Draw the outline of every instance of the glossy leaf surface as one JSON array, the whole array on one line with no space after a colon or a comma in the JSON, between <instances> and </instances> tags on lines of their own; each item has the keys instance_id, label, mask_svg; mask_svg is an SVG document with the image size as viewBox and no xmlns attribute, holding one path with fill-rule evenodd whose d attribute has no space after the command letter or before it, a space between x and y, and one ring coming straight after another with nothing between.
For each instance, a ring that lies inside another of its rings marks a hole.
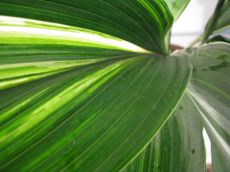
<instances>
[{"instance_id":1,"label":"glossy leaf surface","mask_svg":"<svg viewBox=\"0 0 230 172\"><path fill-rule=\"evenodd\" d=\"M204 127L208 132L212 145L212 160L214 172L224 172L230 170L229 163L229 124L230 120L229 115L230 102L229 89L230 57L229 55L230 45L223 43L212 43L214 44L207 45L193 49L189 49L187 52L179 53L180 54L186 56L190 59L193 66L193 74L187 91L173 115L167 122L149 146L142 151L139 156L134 159L123 171L140 172L151 171L155 172L182 171L188 171L192 172L197 171L205 171L205 152L202 134L202 128Z\"/></svg>"},{"instance_id":2,"label":"glossy leaf surface","mask_svg":"<svg viewBox=\"0 0 230 172\"><path fill-rule=\"evenodd\" d=\"M0 15L12 16L28 18L64 24L88 29L104 33L124 39L148 50L160 53L168 53L168 41L166 44L164 40L168 40L168 33L173 21L173 18L164 1L160 0L133 0L135 1L125 0L72 0L65 1L61 0L54 0L44 1L35 0L32 2L25 0L0 0Z\"/></svg>"},{"instance_id":3,"label":"glossy leaf surface","mask_svg":"<svg viewBox=\"0 0 230 172\"><path fill-rule=\"evenodd\" d=\"M0 5L0 14L24 18L20 19L0 16L0 128L0 157L1 171L55 171L79 171L83 172L96 171L101 172L106 171L204 171L204 150L202 138L202 124L206 129L212 142L213 168L215 172L228 171L230 158L229 141L230 121L228 113L230 109L229 56L229 44L212 44L179 52L167 57L169 34L173 19L166 2L176 18L188 1L176 1L125 0L71 0L67 1L57 0L31 1L1 0ZM226 10L229 6L229 1L220 1L211 23L207 28L206 36L226 25ZM193 67L193 76L187 89L187 85L191 75L191 63ZM173 116L171 115L179 104ZM221 17L217 21L215 16Z\"/></svg>"},{"instance_id":4,"label":"glossy leaf surface","mask_svg":"<svg viewBox=\"0 0 230 172\"><path fill-rule=\"evenodd\" d=\"M39 170L48 171L57 169L70 170L90 171L94 170L99 171L104 171L117 170L125 165L153 136L156 133L172 111L186 86L190 71L185 61L178 59L166 59L151 55L143 57L137 56L123 59L119 58L103 60L105 61L72 68L66 71L23 84L12 88L1 91L1 159L2 167L4 171L14 171L17 169L24 171ZM29 53L28 46L26 51Z\"/></svg>"},{"instance_id":5,"label":"glossy leaf surface","mask_svg":"<svg viewBox=\"0 0 230 172\"><path fill-rule=\"evenodd\" d=\"M172 16L164 2L143 0L137 1L93 1L36 1L32 3L28 1L0 1L0 14L24 17L45 21L18 19L12 19L1 17L0 30L0 74L0 111L1 117L0 154L1 171L87 171L118 171L128 164L152 139L171 115L186 88L191 72L191 68L186 58L177 56L169 57L148 51L159 52L163 54L167 52L167 34L172 22Z\"/></svg>"},{"instance_id":6,"label":"glossy leaf surface","mask_svg":"<svg viewBox=\"0 0 230 172\"><path fill-rule=\"evenodd\" d=\"M192 102L186 93L177 109L164 126L148 147L127 167L121 171L132 172L195 172L205 172L205 151L202 134L202 122L197 114L199 113L196 109L192 104Z\"/></svg>"}]
</instances>

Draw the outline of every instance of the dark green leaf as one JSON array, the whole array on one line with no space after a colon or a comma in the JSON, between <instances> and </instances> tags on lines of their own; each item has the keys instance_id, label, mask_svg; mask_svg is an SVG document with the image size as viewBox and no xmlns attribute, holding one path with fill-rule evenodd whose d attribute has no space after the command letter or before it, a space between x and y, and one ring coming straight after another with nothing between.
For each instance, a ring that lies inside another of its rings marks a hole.
<instances>
[{"instance_id":1,"label":"dark green leaf","mask_svg":"<svg viewBox=\"0 0 230 172\"><path fill-rule=\"evenodd\" d=\"M1 75L0 82L0 111L1 117L0 152L1 171L87 171L117 171L124 167L154 136L169 117L185 89L190 76L191 70L186 58L172 58L151 53L129 42L134 43L149 50L161 53L167 53L168 45L166 41L169 29L172 23L172 17L164 1L112 1L108 0L62 1L24 1L2 0L0 4L0 14L15 16L60 23L57 24L25 19L14 19L7 17L1 17L0 28L0 63L0 71Z\"/></svg>"},{"instance_id":2,"label":"dark green leaf","mask_svg":"<svg viewBox=\"0 0 230 172\"><path fill-rule=\"evenodd\" d=\"M140 155L127 167L122 171L131 172L205 172L205 150L202 135L202 122L199 116L196 115L198 112L192 104L192 102L186 93L183 98L177 109L174 114L167 122L154 139L148 147L144 149Z\"/></svg>"},{"instance_id":3,"label":"dark green leaf","mask_svg":"<svg viewBox=\"0 0 230 172\"><path fill-rule=\"evenodd\" d=\"M202 135L202 127L204 126L208 133L212 144L212 160L214 172L224 172L229 171L230 152L230 131L229 133L230 119L229 113L230 109L230 83L229 79L230 67L230 44L216 43L188 50L188 53L181 53L181 55L188 56L193 64L193 72L192 79L188 88L188 92L184 96L182 100L174 114L167 122L160 132L151 143L148 147L143 150L138 157L133 160L123 171L143 172L148 171L160 171L164 172L171 171L183 171L205 171L205 156Z\"/></svg>"},{"instance_id":4,"label":"dark green leaf","mask_svg":"<svg viewBox=\"0 0 230 172\"><path fill-rule=\"evenodd\" d=\"M202 39L203 39L204 43L209 37L209 36L213 34L214 33L218 32L222 30L230 27L230 1L228 0L219 0L218 4L217 5L216 9L212 17L210 18L205 30L205 32Z\"/></svg>"},{"instance_id":5,"label":"dark green leaf","mask_svg":"<svg viewBox=\"0 0 230 172\"><path fill-rule=\"evenodd\" d=\"M230 39L226 37L220 35L216 35L218 36L215 36L207 40L209 41L207 41L208 43L215 42L223 42L230 43Z\"/></svg>"},{"instance_id":6,"label":"dark green leaf","mask_svg":"<svg viewBox=\"0 0 230 172\"><path fill-rule=\"evenodd\" d=\"M53 65L62 60L69 62L73 62L73 66L63 65L63 68L55 70L51 75L39 77L22 83L13 85L12 88L4 89L0 92L1 134L1 171L69 171L117 171L127 164L152 138L168 118L180 98L186 87L190 74L190 68L185 58L172 57L164 58L158 55L129 53L115 50L86 48L88 54L81 54L81 48L76 48L58 45L44 46L34 44L0 46L6 62L0 72L8 71L11 65L24 65L23 72L27 63L33 64L52 61ZM29 74L20 75L20 70L16 68L15 77L25 77ZM3 82L14 80L13 75L8 78L3 78ZM17 50L14 55L8 50L10 46ZM85 64L81 64L82 59L86 60ZM38 71L42 67L38 65ZM115 56L111 57L112 52Z\"/></svg>"},{"instance_id":7,"label":"dark green leaf","mask_svg":"<svg viewBox=\"0 0 230 172\"><path fill-rule=\"evenodd\" d=\"M26 0L0 0L0 15L14 16L34 19L65 24L80 27L104 33L126 40L146 49L152 51L164 54L168 52L168 42L163 40L168 40L168 33L173 21L173 18L164 1L160 0L136 0L132 1L128 0L71 0L66 1L60 0L48 0L50 1L42 0L33 0L33 2Z\"/></svg>"},{"instance_id":8,"label":"dark green leaf","mask_svg":"<svg viewBox=\"0 0 230 172\"><path fill-rule=\"evenodd\" d=\"M5 45L0 45L0 90L12 87L41 78L55 74L74 68L79 68L83 66L88 65L108 59L119 59L132 57L136 55L139 56L143 56L140 54L132 53L110 49L87 47L76 46L56 45L42 45L40 44L36 45L24 44L26 45L10 44Z\"/></svg>"}]
</instances>

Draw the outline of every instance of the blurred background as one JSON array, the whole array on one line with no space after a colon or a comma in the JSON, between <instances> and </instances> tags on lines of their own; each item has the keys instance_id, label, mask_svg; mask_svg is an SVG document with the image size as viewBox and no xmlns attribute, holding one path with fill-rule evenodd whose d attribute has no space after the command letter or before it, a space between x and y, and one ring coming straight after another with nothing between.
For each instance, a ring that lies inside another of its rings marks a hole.
<instances>
[{"instance_id":1,"label":"blurred background","mask_svg":"<svg viewBox=\"0 0 230 172\"><path fill-rule=\"evenodd\" d=\"M189 44L201 34L202 34L206 24L208 20L213 13L217 4L218 0L190 0L190 2L185 10L173 26L172 37L171 43L183 46L184 47L188 46ZM225 34L225 36L230 37L230 30L229 30L223 34Z\"/></svg>"}]
</instances>

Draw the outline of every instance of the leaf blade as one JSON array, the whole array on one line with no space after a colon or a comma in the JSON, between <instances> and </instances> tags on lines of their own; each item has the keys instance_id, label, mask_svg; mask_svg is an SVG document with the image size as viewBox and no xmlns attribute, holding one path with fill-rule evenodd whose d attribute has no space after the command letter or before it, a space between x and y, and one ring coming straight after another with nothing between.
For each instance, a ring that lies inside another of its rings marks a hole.
<instances>
[{"instance_id":1,"label":"leaf blade","mask_svg":"<svg viewBox=\"0 0 230 172\"><path fill-rule=\"evenodd\" d=\"M175 19L177 19L183 11L187 5L190 1L191 0L165 0L165 1L167 4Z\"/></svg>"},{"instance_id":2,"label":"leaf blade","mask_svg":"<svg viewBox=\"0 0 230 172\"><path fill-rule=\"evenodd\" d=\"M207 41L210 36L215 33L217 33L225 29L230 27L229 14L230 16L229 10L230 12L230 2L227 0L219 0L217 6L213 15L209 20L206 26L205 31L203 35L203 42Z\"/></svg>"},{"instance_id":3,"label":"leaf blade","mask_svg":"<svg viewBox=\"0 0 230 172\"><path fill-rule=\"evenodd\" d=\"M66 1L64 2L59 0L45 1L36 1L32 4L26 1L6 0L8 1L1 1L1 15L6 15L30 18L40 20L65 24L89 29L108 34L126 40L142 47L148 50L157 52L158 53L167 53L168 49L168 45L165 45L164 40L172 24L172 17L164 1L159 0L155 1L143 0L131 2L127 0L123 1L120 0L115 2L111 0L100 0L92 1L88 0L84 1L77 0L73 1ZM146 6L141 5L144 2ZM141 37L139 33L143 33Z\"/></svg>"},{"instance_id":4,"label":"leaf blade","mask_svg":"<svg viewBox=\"0 0 230 172\"><path fill-rule=\"evenodd\" d=\"M4 100L9 94L12 98L4 102L1 106L2 112L6 114L11 113L10 121L4 123L3 134L5 136L0 138L6 140L1 143L2 156L1 160L5 162L4 169L10 171L16 168L24 170L33 170L42 168L44 171L48 171L57 169L70 170L93 170L103 171L120 169L149 141L168 117L186 87L190 73L189 67L185 59L161 58L150 55L146 57L142 57L127 59L116 59L114 62L110 60L101 63L101 65L91 64L88 68L92 68L88 73L87 67L73 69L71 75L71 71L66 71L62 73L42 79L30 82L14 88L8 89L1 93L1 100ZM117 76L116 68L112 67L121 64L126 64L129 60L133 65L124 68L125 73L125 77ZM111 68L115 71L116 84L112 85L105 84L107 77L114 77ZM17 104L22 101L22 106L12 112L10 106ZM178 65L183 68L179 68L184 71L177 74L176 70ZM152 119L157 124L152 129ZM172 100L169 105L165 100L166 98ZM130 86L122 91L124 84ZM100 94L95 98L90 100L94 94ZM83 89L78 93L73 93L78 89ZM34 145L34 140L42 140ZM63 97L63 100L58 100L57 97ZM108 69L103 66L108 63ZM91 90L89 96L86 90ZM62 92L58 93L62 88L65 88ZM93 148L90 142L94 141ZM38 155L37 151L43 149ZM102 69L95 73L101 66ZM103 72L103 70L108 71L108 74ZM20 117L15 115L20 112ZM48 109L49 106L56 108ZM82 71L78 75L78 70ZM162 73L166 76L162 78ZM142 112L144 107L146 112ZM62 123L62 119L67 122ZM113 139L113 143L108 141ZM138 141L132 142L138 138ZM120 95L121 92L126 94ZM107 122L103 119L107 118ZM131 119L132 123L128 123ZM136 80L132 81L134 77ZM74 84L72 87L70 83Z\"/></svg>"},{"instance_id":5,"label":"leaf blade","mask_svg":"<svg viewBox=\"0 0 230 172\"><path fill-rule=\"evenodd\" d=\"M230 169L229 162L230 155L229 152L229 121L230 123L229 114L230 91L229 88L229 68L230 70L229 61L229 44L225 43L214 43L207 45L203 46L194 50L190 57L193 63L195 69L193 73L191 84L188 90L193 100L193 103L198 110L200 115L203 120L203 124L209 136L211 142L212 150L212 163L214 171L227 171Z\"/></svg>"}]
</instances>

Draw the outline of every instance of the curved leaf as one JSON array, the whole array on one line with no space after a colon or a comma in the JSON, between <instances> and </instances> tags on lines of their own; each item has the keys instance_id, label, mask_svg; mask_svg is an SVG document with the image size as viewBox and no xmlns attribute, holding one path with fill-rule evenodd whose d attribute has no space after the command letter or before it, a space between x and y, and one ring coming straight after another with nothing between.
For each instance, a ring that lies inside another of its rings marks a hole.
<instances>
[{"instance_id":1,"label":"curved leaf","mask_svg":"<svg viewBox=\"0 0 230 172\"><path fill-rule=\"evenodd\" d=\"M196 115L199 113L193 105L188 94L185 94L178 107L174 113L167 122L150 144L143 150L141 154L130 163L122 172L181 172L205 172L205 150L203 141L202 132L203 126L199 116Z\"/></svg>"},{"instance_id":2,"label":"curved leaf","mask_svg":"<svg viewBox=\"0 0 230 172\"><path fill-rule=\"evenodd\" d=\"M202 133L203 125L208 132L212 145L212 163L214 172L222 172L229 171L230 168L229 163L230 158L229 139L230 134L229 131L230 118L229 114L230 108L230 82L229 78L230 68L230 45L223 43L215 43L192 49L190 49L186 52L183 53L179 52L178 56L189 56L190 59L193 65L193 72L192 79L189 85L188 90L181 101L181 102L174 114L167 122L149 146L142 151L138 157L137 157L125 168L121 171L143 172L148 171L160 171L164 172L169 171L192 171L205 171L205 157Z\"/></svg>"},{"instance_id":3,"label":"curved leaf","mask_svg":"<svg viewBox=\"0 0 230 172\"><path fill-rule=\"evenodd\" d=\"M183 11L187 5L190 1L191 0L165 0L165 1L167 4L175 19L177 19L179 16Z\"/></svg>"},{"instance_id":4,"label":"curved leaf","mask_svg":"<svg viewBox=\"0 0 230 172\"><path fill-rule=\"evenodd\" d=\"M229 116L230 108L230 81L229 77L230 69L230 45L223 43L215 43L207 45L192 50L190 57L192 61L194 68L192 80L189 89L189 93L192 97L194 106L198 109L200 115L203 119L203 123L210 138L212 146L212 160L213 168L214 172L224 172L230 170L230 127L230 114Z\"/></svg>"},{"instance_id":5,"label":"curved leaf","mask_svg":"<svg viewBox=\"0 0 230 172\"><path fill-rule=\"evenodd\" d=\"M230 43L230 38L225 37L220 35L216 35L218 36L215 36L207 40L208 43L215 42L223 42Z\"/></svg>"},{"instance_id":6,"label":"curved leaf","mask_svg":"<svg viewBox=\"0 0 230 172\"><path fill-rule=\"evenodd\" d=\"M25 20L1 23L0 30L0 62L0 110L1 118L0 149L1 153L0 157L1 171L92 171L117 171L124 167L154 136L169 117L184 92L192 70L186 58L168 57L148 52L135 45L123 40L127 40L141 46L145 44L160 52L165 48L163 39L170 22L170 15L164 3L160 1L119 1L115 5L113 1L75 1L58 3L52 3L60 1L34 1L33 4L27 1L0 1L1 13L58 22L74 26L69 26L38 21ZM150 31L153 36L147 37L149 31L141 32L140 26ZM154 38L158 38L162 42L155 42ZM115 10L113 15L109 13L111 9ZM97 28L96 31L86 30ZM79 9L73 6L79 4ZM141 21L144 25L137 25ZM128 14L123 11L123 6ZM140 10L140 14L135 12ZM129 29L124 29L127 25ZM157 27L156 32L153 27ZM79 26L84 28L72 27ZM132 15L132 19L128 15Z\"/></svg>"},{"instance_id":7,"label":"curved leaf","mask_svg":"<svg viewBox=\"0 0 230 172\"><path fill-rule=\"evenodd\" d=\"M159 53L167 53L169 48L169 43L163 40L168 40L168 33L173 21L173 18L166 4L161 0L134 0L136 1L124 0L71 0L66 1L60 0L48 0L50 1L42 0L35 0L32 2L25 0L1 0L0 5L0 15L4 15L22 17L52 22L60 23L92 30L104 33L126 40L146 49L152 51Z\"/></svg>"},{"instance_id":8,"label":"curved leaf","mask_svg":"<svg viewBox=\"0 0 230 172\"><path fill-rule=\"evenodd\" d=\"M1 123L1 170L6 171L31 171L35 170L50 171L62 170L81 171L105 171L118 170L129 162L155 134L167 119L184 91L187 83L190 72L187 61L180 58L160 58L156 55L134 56L131 58L109 58L101 62L95 62L91 64L86 64L81 67L75 67L59 73L33 81L2 91L0 95ZM46 55L46 59L53 56L53 48L49 49L50 55ZM28 45L26 53L31 52ZM62 58L66 58L64 54ZM35 47L32 47L33 52Z\"/></svg>"},{"instance_id":9,"label":"curved leaf","mask_svg":"<svg viewBox=\"0 0 230 172\"><path fill-rule=\"evenodd\" d=\"M86 29L64 25L54 23L46 22L35 20L27 19L12 17L0 16L0 43L3 44L37 44L68 45L86 47L93 47L113 49L124 50L133 52L146 53L151 53L131 43L115 37L109 35L94 31Z\"/></svg>"},{"instance_id":10,"label":"curved leaf","mask_svg":"<svg viewBox=\"0 0 230 172\"><path fill-rule=\"evenodd\" d=\"M230 18L229 20L230 12L230 1L228 0L219 0L218 4L217 5L216 9L213 15L209 20L207 25L202 39L204 40L202 41L206 41L209 37L211 35L214 33L218 32L222 30L230 27Z\"/></svg>"}]
</instances>

